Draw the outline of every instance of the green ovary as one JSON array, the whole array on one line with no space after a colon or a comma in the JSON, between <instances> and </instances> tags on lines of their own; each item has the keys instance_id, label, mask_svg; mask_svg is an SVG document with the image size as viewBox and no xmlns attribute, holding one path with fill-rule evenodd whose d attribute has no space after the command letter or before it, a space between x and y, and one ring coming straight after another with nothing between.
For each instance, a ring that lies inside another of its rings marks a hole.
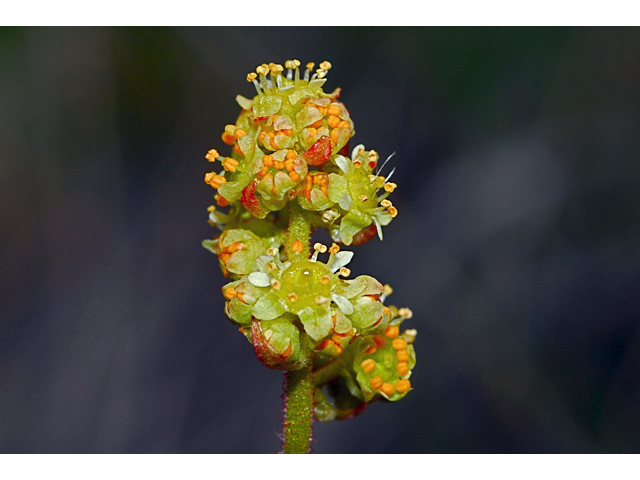
<instances>
[{"instance_id":1,"label":"green ovary","mask_svg":"<svg viewBox=\"0 0 640 480\"><path fill-rule=\"evenodd\" d=\"M319 296L329 298L331 294L332 286L334 282L333 276L325 264L308 260L303 260L294 263L281 274L280 279L281 286L277 292L279 296L287 301L290 311L297 312L305 308L317 306L316 300Z\"/></svg>"}]
</instances>

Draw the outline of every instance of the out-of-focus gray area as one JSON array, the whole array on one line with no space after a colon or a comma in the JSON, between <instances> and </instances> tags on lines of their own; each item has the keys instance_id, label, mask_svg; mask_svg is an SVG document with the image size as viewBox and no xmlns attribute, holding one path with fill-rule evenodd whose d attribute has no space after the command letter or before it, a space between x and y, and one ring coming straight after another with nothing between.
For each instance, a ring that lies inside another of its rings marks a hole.
<instances>
[{"instance_id":1,"label":"out-of-focus gray area","mask_svg":"<svg viewBox=\"0 0 640 480\"><path fill-rule=\"evenodd\" d=\"M244 77L260 62L332 61L327 88L340 87L357 129L352 144L362 143L392 158L398 190L391 197L400 214L385 231L385 238L354 249L353 274L369 274L395 287L389 303L412 308L415 316L404 324L419 331L412 392L398 404L374 404L355 420L314 425L315 453L639 452L640 448L640 80L640 29L221 28L163 29L4 28L0 30L0 440L0 453L118 452L269 453L280 449L283 374L262 367L249 344L223 315L222 276L214 256L199 245L216 232L205 222L213 191L201 180L210 167L203 156L210 147L226 151L219 134L240 112L234 96L254 94Z\"/></svg>"}]
</instances>

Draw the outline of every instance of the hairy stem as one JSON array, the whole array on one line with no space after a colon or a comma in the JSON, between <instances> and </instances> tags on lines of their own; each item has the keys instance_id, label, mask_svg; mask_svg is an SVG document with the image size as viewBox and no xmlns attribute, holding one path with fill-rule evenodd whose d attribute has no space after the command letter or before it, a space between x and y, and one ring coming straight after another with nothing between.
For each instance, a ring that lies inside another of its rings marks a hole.
<instances>
[{"instance_id":1,"label":"hairy stem","mask_svg":"<svg viewBox=\"0 0 640 480\"><path fill-rule=\"evenodd\" d=\"M314 411L314 399L315 387L313 379L313 368L312 363L308 366L299 370L286 373L285 401L284 438L283 449L284 453L309 453ZM288 229L285 250L286 257L291 261L309 259L309 244L311 229L310 225L304 214L293 202L289 207Z\"/></svg>"}]
</instances>

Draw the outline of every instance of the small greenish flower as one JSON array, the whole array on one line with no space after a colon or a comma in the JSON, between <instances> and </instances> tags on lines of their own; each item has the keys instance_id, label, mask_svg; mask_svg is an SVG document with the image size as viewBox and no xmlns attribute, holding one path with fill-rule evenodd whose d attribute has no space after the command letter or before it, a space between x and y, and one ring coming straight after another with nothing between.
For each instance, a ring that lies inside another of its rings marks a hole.
<instances>
[{"instance_id":1,"label":"small greenish flower","mask_svg":"<svg viewBox=\"0 0 640 480\"><path fill-rule=\"evenodd\" d=\"M203 246L217 255L220 263L220 268L225 276L233 278L238 278L242 276L247 275L256 269L256 260L259 256L264 254L269 248L282 246L283 241L282 236L274 236L266 238L261 238L250 230L240 229L230 229L225 231L214 240L207 240L203 241Z\"/></svg>"},{"instance_id":2,"label":"small greenish flower","mask_svg":"<svg viewBox=\"0 0 640 480\"><path fill-rule=\"evenodd\" d=\"M353 368L356 373L356 377L363 399L369 403L377 394L390 401L396 401L405 397L411 387L409 378L416 362L415 352L412 344L416 335L416 330L405 330L401 335L399 327L404 318L410 318L411 312L407 309L398 310L394 307L390 307L394 318L385 330L384 335L375 335L363 337L357 346L358 352L354 357Z\"/></svg>"},{"instance_id":3,"label":"small greenish flower","mask_svg":"<svg viewBox=\"0 0 640 480\"><path fill-rule=\"evenodd\" d=\"M270 321L288 314L294 315L310 338L312 347L327 355L339 355L349 344L356 334L362 335L384 331L390 317L379 298L384 289L378 281L365 274L350 281L339 277L349 277L350 271L346 266L353 256L352 252L341 251L335 243L331 248L327 264L317 260L318 254L329 250L324 245L316 244L316 250L311 259L293 262L281 260L279 249L273 248L256 260L257 269L239 280L226 285L223 289L227 302L226 312L237 324L246 324L253 318L263 321Z\"/></svg>"},{"instance_id":4,"label":"small greenish flower","mask_svg":"<svg viewBox=\"0 0 640 480\"><path fill-rule=\"evenodd\" d=\"M333 228L332 233L335 237L339 237L341 242L348 245L353 242L354 236L374 223L379 236L382 240L382 226L388 225L397 214L397 210L387 198L389 194L395 190L396 184L389 182L394 170L386 177L379 175L382 167L375 174L375 168L378 162L378 154L373 150L365 151L364 146L359 145L353 149L352 159L340 155L335 157L334 161L341 171L345 179L344 185L339 189L340 197L337 203L344 214L341 219L339 225Z\"/></svg>"}]
</instances>

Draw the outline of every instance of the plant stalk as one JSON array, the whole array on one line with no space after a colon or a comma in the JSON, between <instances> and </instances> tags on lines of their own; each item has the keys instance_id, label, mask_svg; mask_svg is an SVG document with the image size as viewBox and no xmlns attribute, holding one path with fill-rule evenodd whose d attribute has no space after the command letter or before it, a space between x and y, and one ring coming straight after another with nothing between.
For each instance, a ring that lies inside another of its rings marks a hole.
<instances>
[{"instance_id":1,"label":"plant stalk","mask_svg":"<svg viewBox=\"0 0 640 480\"><path fill-rule=\"evenodd\" d=\"M283 428L284 438L282 451L286 454L309 453L314 412L314 399L315 387L313 377L313 362L308 366L296 371L286 372L285 377L286 381L285 392L285 415ZM311 231L311 227L304 214L294 202L289 207L288 229L285 247L285 253L288 260L293 261L308 259L310 254L309 244Z\"/></svg>"}]
</instances>

